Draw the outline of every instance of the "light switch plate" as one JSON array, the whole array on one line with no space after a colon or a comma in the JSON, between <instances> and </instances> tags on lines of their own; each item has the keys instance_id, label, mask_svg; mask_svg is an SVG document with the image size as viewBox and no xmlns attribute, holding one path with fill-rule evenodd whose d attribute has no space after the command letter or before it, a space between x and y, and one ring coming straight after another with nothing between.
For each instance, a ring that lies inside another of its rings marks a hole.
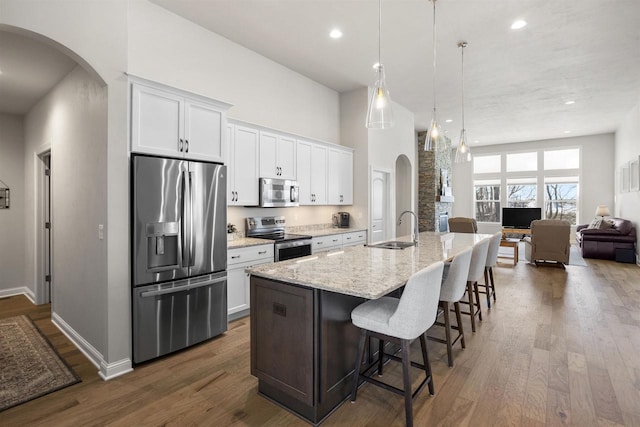
<instances>
[{"instance_id":1,"label":"light switch plate","mask_svg":"<svg viewBox=\"0 0 640 427\"><path fill-rule=\"evenodd\" d=\"M99 224L98 227L98 236L99 240L103 240L104 238L104 226L103 224Z\"/></svg>"}]
</instances>

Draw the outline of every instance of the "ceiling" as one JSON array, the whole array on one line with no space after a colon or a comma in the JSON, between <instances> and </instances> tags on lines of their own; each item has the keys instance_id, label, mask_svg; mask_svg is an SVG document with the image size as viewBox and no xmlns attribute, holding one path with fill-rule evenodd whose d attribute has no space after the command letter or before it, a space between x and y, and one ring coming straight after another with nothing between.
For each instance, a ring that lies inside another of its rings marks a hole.
<instances>
[{"instance_id":1,"label":"ceiling","mask_svg":"<svg viewBox=\"0 0 640 427\"><path fill-rule=\"evenodd\" d=\"M437 62L436 85L438 118L454 142L458 140L461 118L461 58L457 43L462 40L469 42L465 52L465 123L469 140L484 144L513 142L612 132L640 98L640 1L636 0L439 0L437 4ZM378 1L371 0L151 0L167 9L339 92L347 91L373 84L374 76L372 65L378 60ZM432 40L433 4L426 0L385 0L382 4L382 58L392 99L415 113L417 130L425 130L431 119L433 105ZM517 19L525 19L529 24L521 30L510 30L510 24ZM339 27L345 35L336 41L327 36L333 27Z\"/></svg>"},{"instance_id":2,"label":"ceiling","mask_svg":"<svg viewBox=\"0 0 640 427\"><path fill-rule=\"evenodd\" d=\"M461 75L459 41L465 40L465 123L469 140L484 144L513 142L612 132L640 98L640 0L563 0L439 0L437 4L437 62L436 85L438 118L453 141L457 141L461 123ZM372 66L377 60L378 1L371 0L151 0L157 4L339 92L347 91L373 84L375 75ZM415 113L417 130L425 130L430 121L433 106L432 39L433 4L426 0L385 0L382 4L382 58L392 99ZM77 64L54 48L17 34L0 31L0 112L24 114ZM514 19L525 19L529 24L518 32L509 28ZM328 37L329 30L338 26L345 35L337 41ZM574 100L576 104L564 105L567 100Z\"/></svg>"},{"instance_id":3,"label":"ceiling","mask_svg":"<svg viewBox=\"0 0 640 427\"><path fill-rule=\"evenodd\" d=\"M0 112L5 113L22 115L26 113L77 65L75 61L56 49L38 41L16 34L0 30Z\"/></svg>"}]
</instances>

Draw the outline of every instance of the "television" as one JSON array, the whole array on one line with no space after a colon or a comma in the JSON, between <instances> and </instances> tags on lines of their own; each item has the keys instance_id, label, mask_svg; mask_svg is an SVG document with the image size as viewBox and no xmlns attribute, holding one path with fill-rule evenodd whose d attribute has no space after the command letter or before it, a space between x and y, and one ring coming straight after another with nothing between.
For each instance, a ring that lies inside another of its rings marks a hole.
<instances>
[{"instance_id":1,"label":"television","mask_svg":"<svg viewBox=\"0 0 640 427\"><path fill-rule=\"evenodd\" d=\"M534 220L538 220L542 218L542 213L541 208L537 207L538 208L502 208L502 226L506 228L525 229L530 229L530 223Z\"/></svg>"}]
</instances>

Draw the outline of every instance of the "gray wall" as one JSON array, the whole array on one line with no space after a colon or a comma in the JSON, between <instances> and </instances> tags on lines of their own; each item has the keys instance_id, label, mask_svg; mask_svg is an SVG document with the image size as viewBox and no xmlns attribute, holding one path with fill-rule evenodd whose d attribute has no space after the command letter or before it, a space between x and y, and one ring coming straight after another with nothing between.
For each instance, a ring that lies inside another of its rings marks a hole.
<instances>
[{"instance_id":1,"label":"gray wall","mask_svg":"<svg viewBox=\"0 0 640 427\"><path fill-rule=\"evenodd\" d=\"M623 164L634 159L638 159L640 155L640 98L638 103L627 115L624 119L622 124L615 135L615 173L618 174L622 165ZM637 230L640 221L640 192L636 191L623 193L619 191L620 186L616 185L616 196L615 215L631 220L635 225ZM636 244L636 251L638 251L638 241Z\"/></svg>"},{"instance_id":2,"label":"gray wall","mask_svg":"<svg viewBox=\"0 0 640 427\"><path fill-rule=\"evenodd\" d=\"M34 169L34 155L38 147L46 143L51 143L52 225L52 311L62 319L88 342L101 351L107 346L103 323L99 320L106 317L107 279L107 253L106 240L98 240L98 224L107 224L107 190L106 135L107 113L106 88L98 83L81 67L77 67L68 75L28 113L25 119L25 174L33 183ZM29 218L33 218L35 208L31 203L28 208ZM30 259L34 258L34 246L31 240L29 244ZM31 221L31 234L36 232Z\"/></svg>"},{"instance_id":3,"label":"gray wall","mask_svg":"<svg viewBox=\"0 0 640 427\"><path fill-rule=\"evenodd\" d=\"M24 161L23 138L23 116L0 114L0 179L5 185L0 182L0 187L8 186L10 190L10 209L0 209L0 296L26 292L32 299L34 288L25 275L25 211L24 207L25 197L25 191L23 167Z\"/></svg>"}]
</instances>

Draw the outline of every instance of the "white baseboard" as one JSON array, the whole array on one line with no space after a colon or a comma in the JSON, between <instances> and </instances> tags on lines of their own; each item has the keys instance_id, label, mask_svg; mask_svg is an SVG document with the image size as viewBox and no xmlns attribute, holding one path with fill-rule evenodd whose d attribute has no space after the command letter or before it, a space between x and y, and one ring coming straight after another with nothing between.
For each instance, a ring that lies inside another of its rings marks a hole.
<instances>
[{"instance_id":1,"label":"white baseboard","mask_svg":"<svg viewBox=\"0 0 640 427\"><path fill-rule=\"evenodd\" d=\"M0 290L0 298L8 297L23 294L35 305L35 295L32 290L25 286L20 286L22 287L17 287L6 289Z\"/></svg>"},{"instance_id":2,"label":"white baseboard","mask_svg":"<svg viewBox=\"0 0 640 427\"><path fill-rule=\"evenodd\" d=\"M52 313L52 321L71 342L88 358L91 363L95 365L101 378L105 380L109 380L129 372L133 370L131 359L127 358L113 363L107 363L104 359L103 355L88 342L60 317L56 313Z\"/></svg>"}]
</instances>

